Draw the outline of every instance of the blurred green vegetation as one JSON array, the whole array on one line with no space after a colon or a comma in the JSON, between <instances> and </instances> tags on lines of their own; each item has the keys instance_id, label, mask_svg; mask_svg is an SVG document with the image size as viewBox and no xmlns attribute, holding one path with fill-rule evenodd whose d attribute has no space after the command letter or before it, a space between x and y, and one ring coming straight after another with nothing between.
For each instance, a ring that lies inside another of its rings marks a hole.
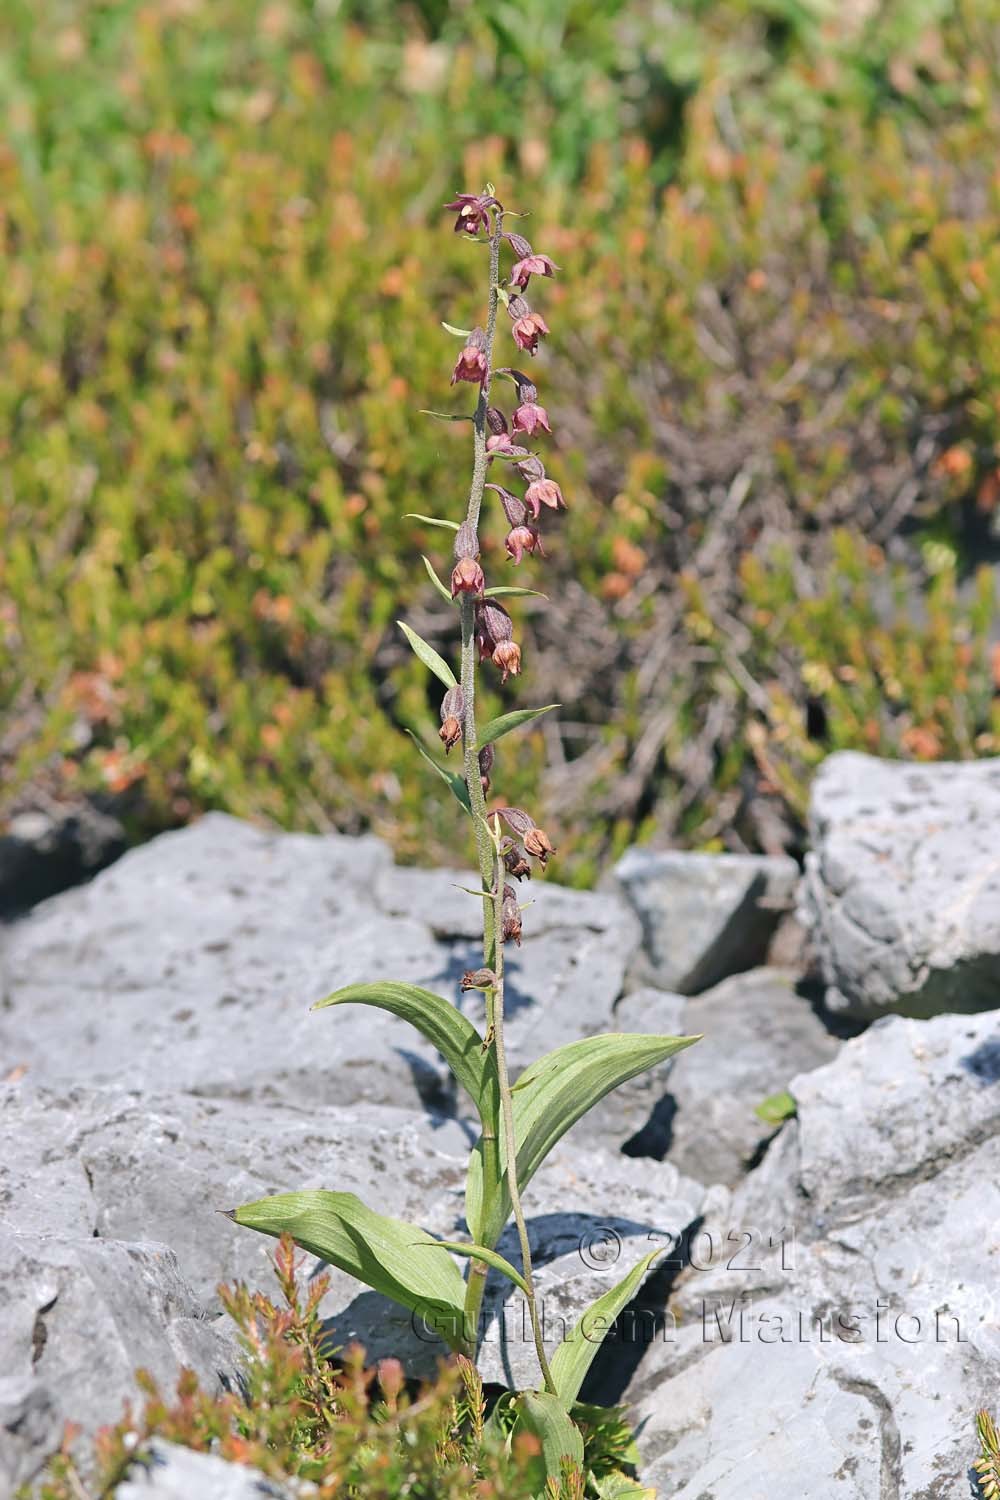
<instances>
[{"instance_id":1,"label":"blurred green vegetation","mask_svg":"<svg viewBox=\"0 0 1000 1500\"><path fill-rule=\"evenodd\" d=\"M531 292L553 329L533 370L555 429L544 456L571 504L544 561L527 560L516 579L551 596L514 609L526 676L486 694L485 711L561 698L562 715L501 744L494 790L547 822L559 847L558 878L586 882L629 840L653 834L704 847L796 847L811 769L833 747L931 759L1000 749L995 562L1000 545L1000 0L902 0L882 6L779 0L357 4L301 0L8 0L0 14L0 445L0 817L33 796L118 798L137 837L213 806L299 828L377 829L409 860L455 857L455 807L401 731L435 742L438 692L394 629L401 614L442 650L454 652L456 618L429 585L419 553L447 564L445 534L401 518L408 511L460 516L469 477L468 428L419 416L420 407L471 410L470 390L446 385L456 349L439 320L470 326L482 315L484 252L453 233L443 202L492 178L507 205L532 213L522 229L564 269ZM507 576L499 516L483 535L487 572Z\"/></svg>"}]
</instances>

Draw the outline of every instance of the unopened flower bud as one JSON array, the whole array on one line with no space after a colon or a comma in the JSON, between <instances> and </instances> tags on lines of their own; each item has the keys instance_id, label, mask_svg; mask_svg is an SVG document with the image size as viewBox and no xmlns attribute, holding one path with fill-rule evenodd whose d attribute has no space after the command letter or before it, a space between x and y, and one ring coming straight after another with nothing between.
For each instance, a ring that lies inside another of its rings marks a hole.
<instances>
[{"instance_id":1,"label":"unopened flower bud","mask_svg":"<svg viewBox=\"0 0 1000 1500\"><path fill-rule=\"evenodd\" d=\"M460 353L452 374L450 384L454 386L459 380L483 385L489 375L489 368L486 352L486 333L479 327L472 331L466 344Z\"/></svg>"},{"instance_id":2,"label":"unopened flower bud","mask_svg":"<svg viewBox=\"0 0 1000 1500\"><path fill-rule=\"evenodd\" d=\"M532 254L532 248L530 243L522 234L515 232L506 232L504 237L507 239L516 256L520 259L522 259Z\"/></svg>"},{"instance_id":3,"label":"unopened flower bud","mask_svg":"<svg viewBox=\"0 0 1000 1500\"><path fill-rule=\"evenodd\" d=\"M485 577L482 567L475 558L465 557L459 559L451 573L451 592L453 599L461 593L481 595L485 586Z\"/></svg>"},{"instance_id":4,"label":"unopened flower bud","mask_svg":"<svg viewBox=\"0 0 1000 1500\"><path fill-rule=\"evenodd\" d=\"M523 839L526 834L537 827L531 815L525 810L511 805L497 808L496 813L506 824L517 838Z\"/></svg>"},{"instance_id":5,"label":"unopened flower bud","mask_svg":"<svg viewBox=\"0 0 1000 1500\"><path fill-rule=\"evenodd\" d=\"M461 978L461 990L464 992L475 989L484 991L494 989L497 983L496 973L488 968L481 968L475 971L465 971Z\"/></svg>"},{"instance_id":6,"label":"unopened flower bud","mask_svg":"<svg viewBox=\"0 0 1000 1500\"><path fill-rule=\"evenodd\" d=\"M504 884L501 914L501 938L503 942L513 940L519 947L521 943L522 927L521 916L514 887Z\"/></svg>"},{"instance_id":7,"label":"unopened flower bud","mask_svg":"<svg viewBox=\"0 0 1000 1500\"><path fill-rule=\"evenodd\" d=\"M527 853L538 859L544 869L549 857L555 850L544 830L536 827L528 831L524 839L524 846Z\"/></svg>"},{"instance_id":8,"label":"unopened flower bud","mask_svg":"<svg viewBox=\"0 0 1000 1500\"><path fill-rule=\"evenodd\" d=\"M396 1402L405 1384L404 1370L401 1361L395 1358L384 1358L378 1362L378 1378L382 1393L386 1400L391 1405Z\"/></svg>"},{"instance_id":9,"label":"unopened flower bud","mask_svg":"<svg viewBox=\"0 0 1000 1500\"><path fill-rule=\"evenodd\" d=\"M447 753L462 738L462 722L464 714L464 695L461 687L456 685L447 691L442 701L440 710L441 724L439 736Z\"/></svg>"},{"instance_id":10,"label":"unopened flower bud","mask_svg":"<svg viewBox=\"0 0 1000 1500\"><path fill-rule=\"evenodd\" d=\"M550 479L544 478L531 483L525 493L526 504L530 507L534 518L538 520L541 505L545 505L555 510L566 509L565 502L559 485Z\"/></svg>"},{"instance_id":11,"label":"unopened flower bud","mask_svg":"<svg viewBox=\"0 0 1000 1500\"><path fill-rule=\"evenodd\" d=\"M530 306L524 298L516 294L509 297L507 304L507 311L512 320L515 321L530 314L531 310Z\"/></svg>"},{"instance_id":12,"label":"unopened flower bud","mask_svg":"<svg viewBox=\"0 0 1000 1500\"><path fill-rule=\"evenodd\" d=\"M483 796L488 795L491 783L490 778L490 773L493 767L495 759L495 749L493 744L489 743L481 748L478 753L478 763Z\"/></svg>"},{"instance_id":13,"label":"unopened flower bud","mask_svg":"<svg viewBox=\"0 0 1000 1500\"><path fill-rule=\"evenodd\" d=\"M515 527L523 524L527 515L527 510L523 502L511 492L502 486L490 483L483 487L492 490L498 494L506 519L511 526Z\"/></svg>"},{"instance_id":14,"label":"unopened flower bud","mask_svg":"<svg viewBox=\"0 0 1000 1500\"><path fill-rule=\"evenodd\" d=\"M543 463L536 456L530 455L522 461L515 464L516 471L528 482L545 477L545 469Z\"/></svg>"},{"instance_id":15,"label":"unopened flower bud","mask_svg":"<svg viewBox=\"0 0 1000 1500\"><path fill-rule=\"evenodd\" d=\"M486 413L486 420L490 433L494 435L502 434L508 432L508 424L504 414L498 407L488 406Z\"/></svg>"},{"instance_id":16,"label":"unopened flower bud","mask_svg":"<svg viewBox=\"0 0 1000 1500\"><path fill-rule=\"evenodd\" d=\"M532 274L548 277L552 277L559 268L547 255L530 253L521 257L512 268L509 280L512 285L525 289L528 285Z\"/></svg>"},{"instance_id":17,"label":"unopened flower bud","mask_svg":"<svg viewBox=\"0 0 1000 1500\"><path fill-rule=\"evenodd\" d=\"M475 528L467 518L457 529L453 546L453 556L457 559L478 557L480 550L478 536Z\"/></svg>"},{"instance_id":18,"label":"unopened flower bud","mask_svg":"<svg viewBox=\"0 0 1000 1500\"><path fill-rule=\"evenodd\" d=\"M492 662L502 670L501 683L505 683L510 675L517 676L521 671L521 649L514 641L508 641L497 644L492 654Z\"/></svg>"}]
</instances>

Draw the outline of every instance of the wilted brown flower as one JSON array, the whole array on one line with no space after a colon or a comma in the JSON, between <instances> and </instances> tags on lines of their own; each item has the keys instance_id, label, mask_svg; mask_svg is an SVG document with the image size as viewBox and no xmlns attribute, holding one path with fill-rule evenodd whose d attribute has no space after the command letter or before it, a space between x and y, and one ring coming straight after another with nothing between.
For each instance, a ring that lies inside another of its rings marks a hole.
<instances>
[{"instance_id":1,"label":"wilted brown flower","mask_svg":"<svg viewBox=\"0 0 1000 1500\"><path fill-rule=\"evenodd\" d=\"M439 734L447 754L463 735L462 722L464 715L464 695L461 687L457 685L446 691L440 707L441 726Z\"/></svg>"},{"instance_id":2,"label":"wilted brown flower","mask_svg":"<svg viewBox=\"0 0 1000 1500\"><path fill-rule=\"evenodd\" d=\"M556 852L545 831L535 826L525 835L524 846L527 853L538 859L544 869L550 855Z\"/></svg>"},{"instance_id":3,"label":"wilted brown flower","mask_svg":"<svg viewBox=\"0 0 1000 1500\"><path fill-rule=\"evenodd\" d=\"M481 783L484 796L488 795L491 783L490 776L495 760L495 747L490 743L480 748L478 755L478 761Z\"/></svg>"},{"instance_id":4,"label":"wilted brown flower","mask_svg":"<svg viewBox=\"0 0 1000 1500\"><path fill-rule=\"evenodd\" d=\"M461 990L465 992L473 989L485 991L495 988L497 983L497 977L493 970L486 968L481 968L477 970L464 972L461 978Z\"/></svg>"},{"instance_id":5,"label":"wilted brown flower","mask_svg":"<svg viewBox=\"0 0 1000 1500\"><path fill-rule=\"evenodd\" d=\"M502 683L506 682L509 676L519 675L521 668L521 650L519 645L513 641L499 642L492 653L492 662L502 670Z\"/></svg>"},{"instance_id":6,"label":"wilted brown flower","mask_svg":"<svg viewBox=\"0 0 1000 1500\"><path fill-rule=\"evenodd\" d=\"M503 897L501 913L501 938L504 943L513 939L517 946L521 945L522 927L521 914L519 909L516 892L513 887L505 884L503 890Z\"/></svg>"}]
</instances>

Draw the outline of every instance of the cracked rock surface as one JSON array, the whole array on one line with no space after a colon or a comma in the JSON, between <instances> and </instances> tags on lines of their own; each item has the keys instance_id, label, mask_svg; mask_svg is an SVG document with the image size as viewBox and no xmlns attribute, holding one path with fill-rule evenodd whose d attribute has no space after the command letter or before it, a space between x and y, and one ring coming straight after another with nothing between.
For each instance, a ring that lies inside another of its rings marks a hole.
<instances>
[{"instance_id":1,"label":"cracked rock surface","mask_svg":"<svg viewBox=\"0 0 1000 1500\"><path fill-rule=\"evenodd\" d=\"M848 1043L835 1061L791 1082L799 1108L755 1171L707 1217L670 1305L666 1334L650 1348L627 1394L641 1427L646 1481L678 1500L830 1500L939 1500L969 1493L965 1471L976 1453L972 1423L978 1406L995 1406L1000 1374L997 1273L1000 1262L1000 1193L995 1166L1000 1120L1000 1046L995 1015L939 1017L927 1023L891 1018Z\"/></svg>"},{"instance_id":2,"label":"cracked rock surface","mask_svg":"<svg viewBox=\"0 0 1000 1500\"><path fill-rule=\"evenodd\" d=\"M811 843L800 893L800 919L808 927L826 987L828 1009L868 1019L890 1013L926 1017L943 1012L972 1012L1000 1007L1000 760L918 765L882 761L854 752L841 752L826 759L813 782L809 819Z\"/></svg>"}]
</instances>

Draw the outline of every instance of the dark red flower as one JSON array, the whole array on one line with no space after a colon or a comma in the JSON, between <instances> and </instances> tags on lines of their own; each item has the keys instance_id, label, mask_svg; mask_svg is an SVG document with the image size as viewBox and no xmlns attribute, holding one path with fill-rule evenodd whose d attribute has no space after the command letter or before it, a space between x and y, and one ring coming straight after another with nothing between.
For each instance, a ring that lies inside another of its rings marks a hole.
<instances>
[{"instance_id":1,"label":"dark red flower","mask_svg":"<svg viewBox=\"0 0 1000 1500\"><path fill-rule=\"evenodd\" d=\"M508 556L516 565L521 562L524 554L538 552L540 556L545 556L538 528L521 525L512 528L505 540L505 548Z\"/></svg>"},{"instance_id":2,"label":"dark red flower","mask_svg":"<svg viewBox=\"0 0 1000 1500\"><path fill-rule=\"evenodd\" d=\"M509 280L511 284L523 289L527 287L532 274L550 277L560 268L546 255L532 253L518 260L512 269Z\"/></svg>"},{"instance_id":3,"label":"dark red flower","mask_svg":"<svg viewBox=\"0 0 1000 1500\"><path fill-rule=\"evenodd\" d=\"M451 574L451 592L453 599L461 593L469 593L475 595L481 595L485 586L485 579L482 567L474 557L459 558Z\"/></svg>"},{"instance_id":4,"label":"dark red flower","mask_svg":"<svg viewBox=\"0 0 1000 1500\"><path fill-rule=\"evenodd\" d=\"M465 232L471 235L476 235L481 227L489 228L489 208L500 206L496 197L483 194L463 194L457 195L453 201L443 207L448 211L454 211L458 216L454 227L456 232Z\"/></svg>"},{"instance_id":5,"label":"dark red flower","mask_svg":"<svg viewBox=\"0 0 1000 1500\"><path fill-rule=\"evenodd\" d=\"M545 408L530 400L518 406L513 415L513 426L514 432L523 432L529 436L533 435L537 427L541 427L547 432L552 433Z\"/></svg>"},{"instance_id":6,"label":"dark red flower","mask_svg":"<svg viewBox=\"0 0 1000 1500\"><path fill-rule=\"evenodd\" d=\"M545 505L555 510L565 509L566 505L559 485L550 479L542 478L535 481L528 486L525 495L525 501L532 511L533 516L537 520L540 514L540 505Z\"/></svg>"},{"instance_id":7,"label":"dark red flower","mask_svg":"<svg viewBox=\"0 0 1000 1500\"><path fill-rule=\"evenodd\" d=\"M460 353L452 374L450 384L465 381L482 385L488 377L489 367L485 351L486 347L486 337L483 329L477 328L471 332L468 341Z\"/></svg>"},{"instance_id":8,"label":"dark red flower","mask_svg":"<svg viewBox=\"0 0 1000 1500\"><path fill-rule=\"evenodd\" d=\"M512 330L515 341L518 347L534 356L537 351L539 337L548 334L550 330L541 315L535 312L530 312L514 321Z\"/></svg>"}]
</instances>

